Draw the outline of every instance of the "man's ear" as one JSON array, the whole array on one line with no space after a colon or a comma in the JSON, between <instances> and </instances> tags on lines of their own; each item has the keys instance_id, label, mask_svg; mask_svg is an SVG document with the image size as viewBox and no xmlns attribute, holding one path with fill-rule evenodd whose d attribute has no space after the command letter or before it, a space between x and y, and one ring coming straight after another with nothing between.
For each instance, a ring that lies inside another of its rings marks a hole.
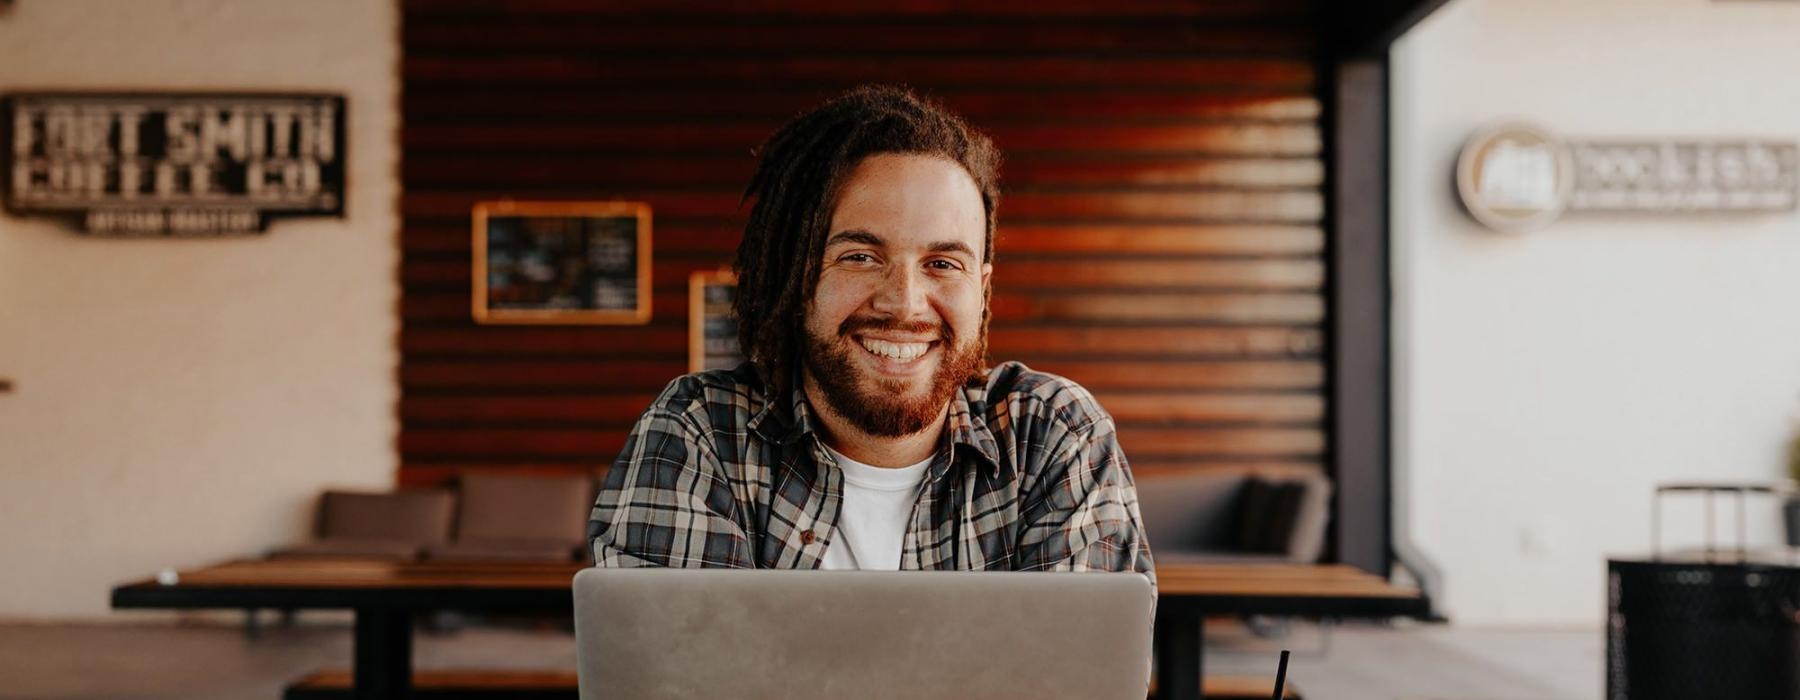
<instances>
[{"instance_id":1,"label":"man's ear","mask_svg":"<svg viewBox=\"0 0 1800 700\"><path fill-rule=\"evenodd\" d=\"M982 263L981 280L984 290L988 288L990 283L993 267L993 263Z\"/></svg>"}]
</instances>

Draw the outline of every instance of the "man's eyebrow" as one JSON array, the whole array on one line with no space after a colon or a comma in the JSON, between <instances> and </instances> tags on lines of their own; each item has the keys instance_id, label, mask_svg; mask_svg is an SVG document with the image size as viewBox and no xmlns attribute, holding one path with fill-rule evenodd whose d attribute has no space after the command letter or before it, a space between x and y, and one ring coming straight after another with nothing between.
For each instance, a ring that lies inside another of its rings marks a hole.
<instances>
[{"instance_id":1,"label":"man's eyebrow","mask_svg":"<svg viewBox=\"0 0 1800 700\"><path fill-rule=\"evenodd\" d=\"M940 253L951 252L964 254L970 256L975 256L974 251L966 244L960 241L944 241L931 244L929 248L929 252Z\"/></svg>"},{"instance_id":2,"label":"man's eyebrow","mask_svg":"<svg viewBox=\"0 0 1800 700\"><path fill-rule=\"evenodd\" d=\"M827 248L840 243L857 243L879 247L885 246L885 241L880 237L868 231L859 229L851 229L836 233L829 237L825 244ZM966 244L960 241L941 241L931 244L928 248L928 252L939 253L961 253L972 257L976 253Z\"/></svg>"},{"instance_id":3,"label":"man's eyebrow","mask_svg":"<svg viewBox=\"0 0 1800 700\"><path fill-rule=\"evenodd\" d=\"M836 233L829 237L825 244L826 248L841 242L856 243L875 246L885 246L885 241L878 236L865 230L853 229Z\"/></svg>"}]
</instances>

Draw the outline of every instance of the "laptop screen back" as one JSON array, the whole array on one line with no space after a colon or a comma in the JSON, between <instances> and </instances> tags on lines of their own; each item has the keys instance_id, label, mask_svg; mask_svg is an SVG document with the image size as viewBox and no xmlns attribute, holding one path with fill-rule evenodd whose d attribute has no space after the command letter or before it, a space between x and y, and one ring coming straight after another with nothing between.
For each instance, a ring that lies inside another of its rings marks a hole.
<instances>
[{"instance_id":1,"label":"laptop screen back","mask_svg":"<svg viewBox=\"0 0 1800 700\"><path fill-rule=\"evenodd\" d=\"M579 572L574 586L581 697L585 699L730 697L735 698L1144 698L1149 678L1152 592L1145 576L1127 573L907 572L639 569L590 569Z\"/></svg>"}]
</instances>

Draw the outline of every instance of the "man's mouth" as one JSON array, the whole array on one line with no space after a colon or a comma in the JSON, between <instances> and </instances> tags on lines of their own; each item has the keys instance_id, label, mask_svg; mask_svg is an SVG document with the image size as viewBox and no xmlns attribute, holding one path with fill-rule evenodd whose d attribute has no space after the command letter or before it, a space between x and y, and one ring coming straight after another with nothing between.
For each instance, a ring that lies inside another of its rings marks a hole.
<instances>
[{"instance_id":1,"label":"man's mouth","mask_svg":"<svg viewBox=\"0 0 1800 700\"><path fill-rule=\"evenodd\" d=\"M866 350L876 356L901 362L909 362L917 359L927 353L936 342L932 341L919 342L913 341L906 342L885 340L860 336L854 339Z\"/></svg>"}]
</instances>

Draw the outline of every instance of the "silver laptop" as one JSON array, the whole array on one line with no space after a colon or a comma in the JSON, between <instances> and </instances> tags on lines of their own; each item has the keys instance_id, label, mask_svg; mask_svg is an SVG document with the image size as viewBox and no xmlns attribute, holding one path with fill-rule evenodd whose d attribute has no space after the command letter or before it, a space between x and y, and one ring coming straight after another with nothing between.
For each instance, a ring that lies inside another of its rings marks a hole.
<instances>
[{"instance_id":1,"label":"silver laptop","mask_svg":"<svg viewBox=\"0 0 1800 700\"><path fill-rule=\"evenodd\" d=\"M1020 698L1143 699L1149 686L1152 591L1145 576L1127 573L890 572L649 569L588 569L574 577L574 596L580 691L582 700L660 698Z\"/></svg>"}]
</instances>

